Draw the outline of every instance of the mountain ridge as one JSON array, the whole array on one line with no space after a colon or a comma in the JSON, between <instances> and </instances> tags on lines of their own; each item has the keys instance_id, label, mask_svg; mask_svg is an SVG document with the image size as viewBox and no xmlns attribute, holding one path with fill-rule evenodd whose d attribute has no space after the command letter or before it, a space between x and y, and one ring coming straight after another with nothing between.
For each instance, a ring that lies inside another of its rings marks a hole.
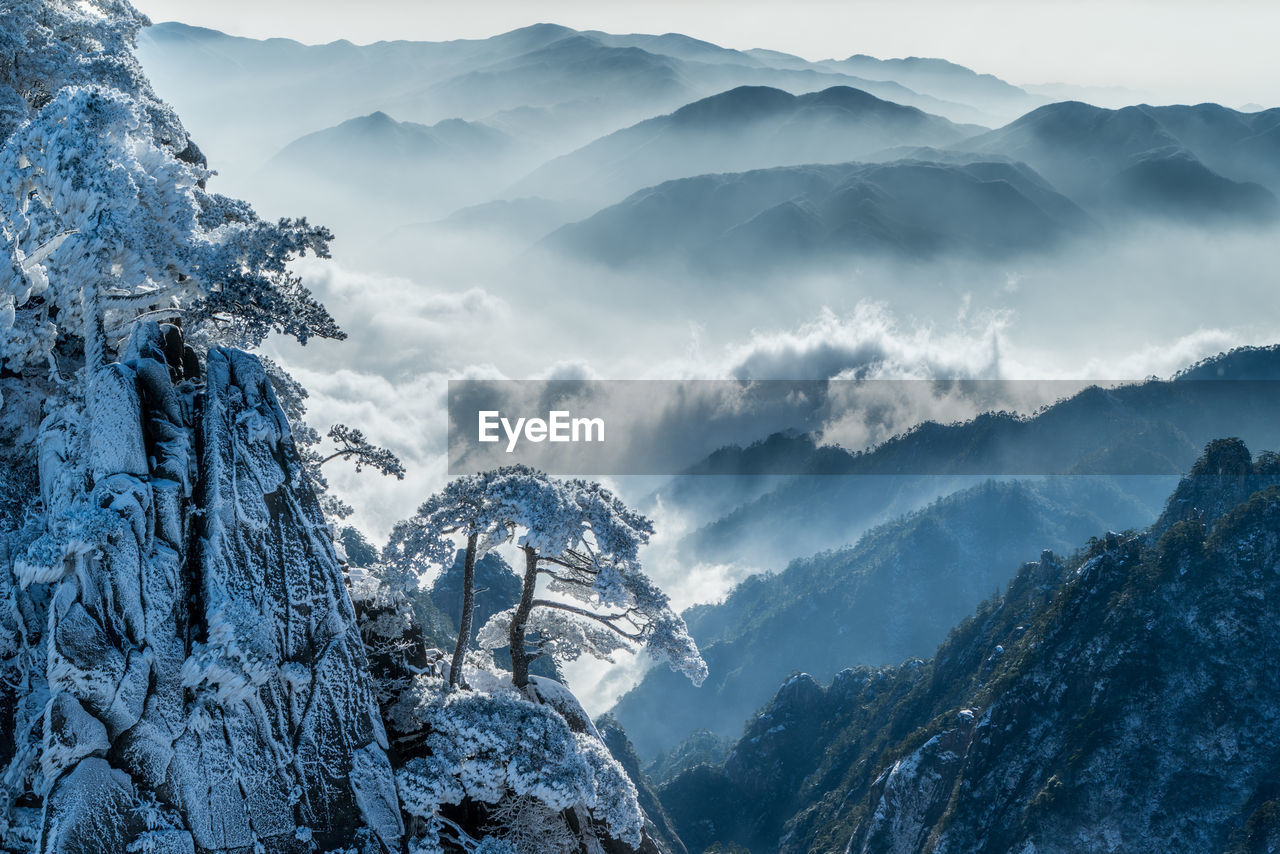
<instances>
[{"instance_id":1,"label":"mountain ridge","mask_svg":"<svg viewBox=\"0 0 1280 854\"><path fill-rule=\"evenodd\" d=\"M676 179L637 192L579 222L559 228L540 244L571 256L613 267L662 262L681 269L762 273L799 264L839 267L853 257L878 257L927 260L949 252L971 257L1004 258L1049 249L1094 227L1088 215L1024 167L1002 161L958 165L903 160L886 163L809 164Z\"/></svg>"},{"instance_id":2,"label":"mountain ridge","mask_svg":"<svg viewBox=\"0 0 1280 854\"><path fill-rule=\"evenodd\" d=\"M768 86L741 86L685 104L671 113L650 118L596 140L579 149L548 162L515 185L510 192L522 195L589 193L592 198L618 200L632 192L678 178L782 166L853 161L893 144L946 145L980 132L982 128L960 125L910 106L901 105L846 85L798 95Z\"/></svg>"},{"instance_id":3,"label":"mountain ridge","mask_svg":"<svg viewBox=\"0 0 1280 854\"><path fill-rule=\"evenodd\" d=\"M898 667L847 669L824 688L808 675L792 675L761 715L750 722L725 763L688 770L661 788L661 796L691 851L714 841L760 852L884 852L922 849L1029 851L1263 851L1280 840L1272 780L1280 755L1269 733L1276 716L1268 701L1280 688L1263 652L1277 647L1274 625L1280 469L1271 453L1254 458L1238 439L1211 442L1178 491L1196 491L1213 511L1189 514L1174 494L1159 522L1145 533L1099 537L1065 560L1049 552L1022 568L1006 592L984 603L953 630L931 660L913 659ZM710 809L692 815L693 803Z\"/></svg>"}]
</instances>

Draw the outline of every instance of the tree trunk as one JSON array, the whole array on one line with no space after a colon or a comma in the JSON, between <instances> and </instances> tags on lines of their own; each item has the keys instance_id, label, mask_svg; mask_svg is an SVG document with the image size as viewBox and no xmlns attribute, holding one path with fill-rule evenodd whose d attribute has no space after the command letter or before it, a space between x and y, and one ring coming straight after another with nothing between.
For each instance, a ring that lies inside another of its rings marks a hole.
<instances>
[{"instance_id":1,"label":"tree trunk","mask_svg":"<svg viewBox=\"0 0 1280 854\"><path fill-rule=\"evenodd\" d=\"M527 623L533 604L537 575L537 555L533 547L524 547L526 563L521 599L511 623L509 639L513 670L512 675L513 684L517 689L524 690L528 685L531 656L527 653L525 645L525 635Z\"/></svg>"},{"instance_id":2,"label":"tree trunk","mask_svg":"<svg viewBox=\"0 0 1280 854\"><path fill-rule=\"evenodd\" d=\"M468 536L464 561L463 598L457 641L451 665L449 682L452 687L463 683L462 674L466 651L470 644L475 595L474 590L474 581L477 544L477 534L473 533Z\"/></svg>"},{"instance_id":3,"label":"tree trunk","mask_svg":"<svg viewBox=\"0 0 1280 854\"><path fill-rule=\"evenodd\" d=\"M98 302L98 287L96 282L89 282L82 287L81 294L82 310L84 314L84 341L86 372L86 378L91 378L96 370L104 364L103 350L105 334Z\"/></svg>"}]
</instances>

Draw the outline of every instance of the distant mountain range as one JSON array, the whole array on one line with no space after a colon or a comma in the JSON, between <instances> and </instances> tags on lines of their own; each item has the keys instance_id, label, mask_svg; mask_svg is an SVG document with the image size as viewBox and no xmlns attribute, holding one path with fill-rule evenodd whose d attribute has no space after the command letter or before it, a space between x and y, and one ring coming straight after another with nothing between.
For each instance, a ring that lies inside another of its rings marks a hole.
<instances>
[{"instance_id":1,"label":"distant mountain range","mask_svg":"<svg viewBox=\"0 0 1280 854\"><path fill-rule=\"evenodd\" d=\"M674 180L643 190L579 223L565 226L544 240L547 247L609 265L675 262L706 271L775 268L798 263L847 262L849 254L928 258L951 252L981 258L1002 258L1026 251L1047 249L1090 228L1089 217L1027 168L1004 162L943 163L903 160L889 163L796 166Z\"/></svg>"},{"instance_id":2,"label":"distant mountain range","mask_svg":"<svg viewBox=\"0 0 1280 854\"><path fill-rule=\"evenodd\" d=\"M342 238L368 240L382 239L395 224L438 219L459 208L487 201L511 180L541 160L539 149L487 124L450 118L430 125L399 121L384 112L374 112L304 136L283 147L256 175L255 194L284 208L308 210L311 217L333 228Z\"/></svg>"},{"instance_id":3,"label":"distant mountain range","mask_svg":"<svg viewBox=\"0 0 1280 854\"><path fill-rule=\"evenodd\" d=\"M374 255L391 232L445 219L462 207L472 210L450 225L523 247L534 240L574 259L620 267L648 264L700 273L755 275L809 269L843 270L856 257L919 261L958 255L989 260L1046 252L1076 238L1154 219L1204 227L1273 224L1280 218L1280 109L1244 113L1213 105L1105 109L1078 102L1053 103L999 79L937 58L879 59L863 55L815 62L770 50L737 51L681 35L612 34L543 23L486 39L309 46L283 39L254 40L172 23L149 28L140 39L140 54L161 95L173 99L214 164L234 160L243 192L272 212L308 209Z\"/></svg>"},{"instance_id":4,"label":"distant mountain range","mask_svg":"<svg viewBox=\"0 0 1280 854\"><path fill-rule=\"evenodd\" d=\"M380 111L367 116L351 119L333 128L306 135L287 146L271 160L272 165L290 167L304 166L320 170L357 169L368 172L376 165L386 166L413 171L421 169L438 168L464 160L481 160L503 155L513 143L506 134L480 123L451 119L429 126L408 122L398 122ZM380 163L352 160L352 152L362 148L384 159Z\"/></svg>"},{"instance_id":5,"label":"distant mountain range","mask_svg":"<svg viewBox=\"0 0 1280 854\"><path fill-rule=\"evenodd\" d=\"M823 67L876 80L893 80L919 91L928 92L938 97L978 105L1021 105L1021 109L1031 109L1038 105L1039 98L990 74L980 74L968 68L943 59L915 57L892 59L881 59L863 54L856 54L842 61L828 60L819 64Z\"/></svg>"},{"instance_id":6,"label":"distant mountain range","mask_svg":"<svg viewBox=\"0 0 1280 854\"><path fill-rule=\"evenodd\" d=\"M862 106L831 120L817 106L829 93L805 96L813 107L739 89L621 131L544 166L519 186L549 193L552 185L573 189L577 177L603 193L656 177L703 167L709 174L649 187L550 238L547 244L577 257L616 266L662 261L692 268L730 268L742 272L809 264L847 263L849 255L924 258L958 253L1001 258L1051 248L1085 230L1090 219L1116 226L1150 219L1212 225L1271 225L1280 217L1280 109L1246 114L1215 105L1103 109L1072 101L1044 106L998 130L979 133L861 96L841 95L831 101ZM861 145L857 159L882 161L878 167L850 164L823 172L812 166L737 173L741 160L830 162ZM965 135L959 142L913 146L893 144L893 137ZM785 139L789 127L799 128L808 145ZM763 117L785 115L783 130Z\"/></svg>"},{"instance_id":7,"label":"distant mountain range","mask_svg":"<svg viewBox=\"0 0 1280 854\"><path fill-rule=\"evenodd\" d=\"M1272 191L1280 190L1280 109L1248 114L1215 105L1153 107L1144 105L1108 110L1077 102L1064 102L1039 108L1003 128L965 140L956 148L980 154L998 154L1029 164L1064 193L1092 210L1105 210L1116 207L1189 220L1229 218L1251 220L1275 218L1280 208Z\"/></svg>"},{"instance_id":8,"label":"distant mountain range","mask_svg":"<svg viewBox=\"0 0 1280 854\"><path fill-rule=\"evenodd\" d=\"M480 63L445 78L401 95L391 103L414 112L432 110L445 114L474 116L524 106L550 106L568 101L618 100L620 91L633 106L661 106L689 99L697 91L685 80L679 60L633 47L613 47L564 27L545 26L528 31L542 42L529 50L492 62L486 56Z\"/></svg>"},{"instance_id":9,"label":"distant mountain range","mask_svg":"<svg viewBox=\"0 0 1280 854\"><path fill-rule=\"evenodd\" d=\"M1213 442L1169 501L1158 524L1138 535L1100 534L1067 559L1047 551L1020 570L1005 592L984 602L951 632L930 661L911 659L899 666L842 670L825 689L806 673L791 676L745 730L724 761L692 767L660 788L660 797L690 851L745 849L756 854L812 854L816 852L1005 851L1262 852L1280 845L1280 811L1274 781L1280 759L1275 740L1273 699L1280 690L1272 660L1279 649L1275 531L1280 522L1280 473L1274 454L1253 458L1238 439Z\"/></svg>"},{"instance_id":10,"label":"distant mountain range","mask_svg":"<svg viewBox=\"0 0 1280 854\"><path fill-rule=\"evenodd\" d=\"M949 63L942 73L919 79L919 91L896 81L895 69L864 79L843 68L780 54L778 61L675 34L656 36L582 32L552 24L539 24L488 38L439 42L392 41L360 46L344 41L312 46L285 39L254 40L178 23L158 23L139 38L139 55L161 94L174 101L206 149L217 158L261 161L300 135L381 110L401 120L432 124L451 117L479 121L511 109L556 111L563 124L555 134L570 150L606 132L740 85L773 86L801 94L843 85L960 121L992 126L1012 118L1044 100L1014 87L998 92L986 78ZM244 119L233 132L220 118L231 108ZM947 91L947 97L934 96L925 84Z\"/></svg>"},{"instance_id":11,"label":"distant mountain range","mask_svg":"<svg viewBox=\"0 0 1280 854\"><path fill-rule=\"evenodd\" d=\"M448 119L430 126L399 121L380 111L302 137L287 145L271 159L258 177L264 186L279 195L307 198L314 217L337 227L359 228L346 220L351 216L368 219L368 210L351 211L361 199L364 207L395 212L402 218L423 219L442 216L464 205L482 202L537 159L537 151L485 123Z\"/></svg>"},{"instance_id":12,"label":"distant mountain range","mask_svg":"<svg viewBox=\"0 0 1280 854\"><path fill-rule=\"evenodd\" d=\"M604 137L579 150L550 161L511 189L515 195L562 196L615 202L637 190L677 178L789 165L856 161L894 145L947 146L984 130L975 126L962 126L913 108L886 101L858 89L842 86L797 96L771 87L744 86L688 104L672 113L647 120Z\"/></svg>"}]
</instances>

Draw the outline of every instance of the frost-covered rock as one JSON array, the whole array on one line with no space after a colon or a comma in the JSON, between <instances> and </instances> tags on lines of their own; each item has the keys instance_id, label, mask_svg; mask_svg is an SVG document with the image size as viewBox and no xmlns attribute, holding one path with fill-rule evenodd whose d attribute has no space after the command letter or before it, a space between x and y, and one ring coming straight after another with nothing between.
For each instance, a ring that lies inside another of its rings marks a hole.
<instances>
[{"instance_id":1,"label":"frost-covered rock","mask_svg":"<svg viewBox=\"0 0 1280 854\"><path fill-rule=\"evenodd\" d=\"M587 851L622 854L661 851L645 834L645 816L639 805L636 787L574 698L562 685L536 676L526 692L514 689L506 676L490 680L490 690L452 689L438 677L422 677L402 695L394 712L398 729L418 731L396 772L401 801L412 823L412 846L431 851L445 841L467 845L490 837L510 843L522 854Z\"/></svg>"},{"instance_id":2,"label":"frost-covered rock","mask_svg":"<svg viewBox=\"0 0 1280 854\"><path fill-rule=\"evenodd\" d=\"M47 696L38 770L10 759L5 790L45 796L42 851L72 853L109 850L190 851L307 851L299 829L324 850L357 844L371 851L394 850L403 831L385 736L353 609L332 542L265 373L256 358L235 350L211 349L204 376L192 376L176 329L145 322L136 326L122 360L97 370L89 384L87 424L72 425L53 417L43 425L42 481L83 487L51 498L49 529L18 561L29 585L55 580L48 607ZM20 587L0 585L0 653L31 649ZM89 434L83 456L68 449L68 436Z\"/></svg>"}]
</instances>

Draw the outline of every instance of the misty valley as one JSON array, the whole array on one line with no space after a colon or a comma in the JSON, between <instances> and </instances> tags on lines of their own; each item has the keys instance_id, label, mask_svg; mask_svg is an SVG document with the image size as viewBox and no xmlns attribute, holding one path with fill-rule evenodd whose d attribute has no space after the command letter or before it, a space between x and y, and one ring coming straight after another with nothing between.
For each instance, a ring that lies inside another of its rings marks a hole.
<instances>
[{"instance_id":1,"label":"misty valley","mask_svg":"<svg viewBox=\"0 0 1280 854\"><path fill-rule=\"evenodd\" d=\"M1280 851L1280 278L1280 109L1230 103L1147 103L1121 87L1016 84L944 58L872 58L850 32L847 58L816 59L668 33L661 6L646 11L653 35L539 23L483 37L418 40L307 44L186 24L153 21L125 0L0 0L0 235L7 247L0 301L0 852L7 854L852 854Z\"/></svg>"}]
</instances>

